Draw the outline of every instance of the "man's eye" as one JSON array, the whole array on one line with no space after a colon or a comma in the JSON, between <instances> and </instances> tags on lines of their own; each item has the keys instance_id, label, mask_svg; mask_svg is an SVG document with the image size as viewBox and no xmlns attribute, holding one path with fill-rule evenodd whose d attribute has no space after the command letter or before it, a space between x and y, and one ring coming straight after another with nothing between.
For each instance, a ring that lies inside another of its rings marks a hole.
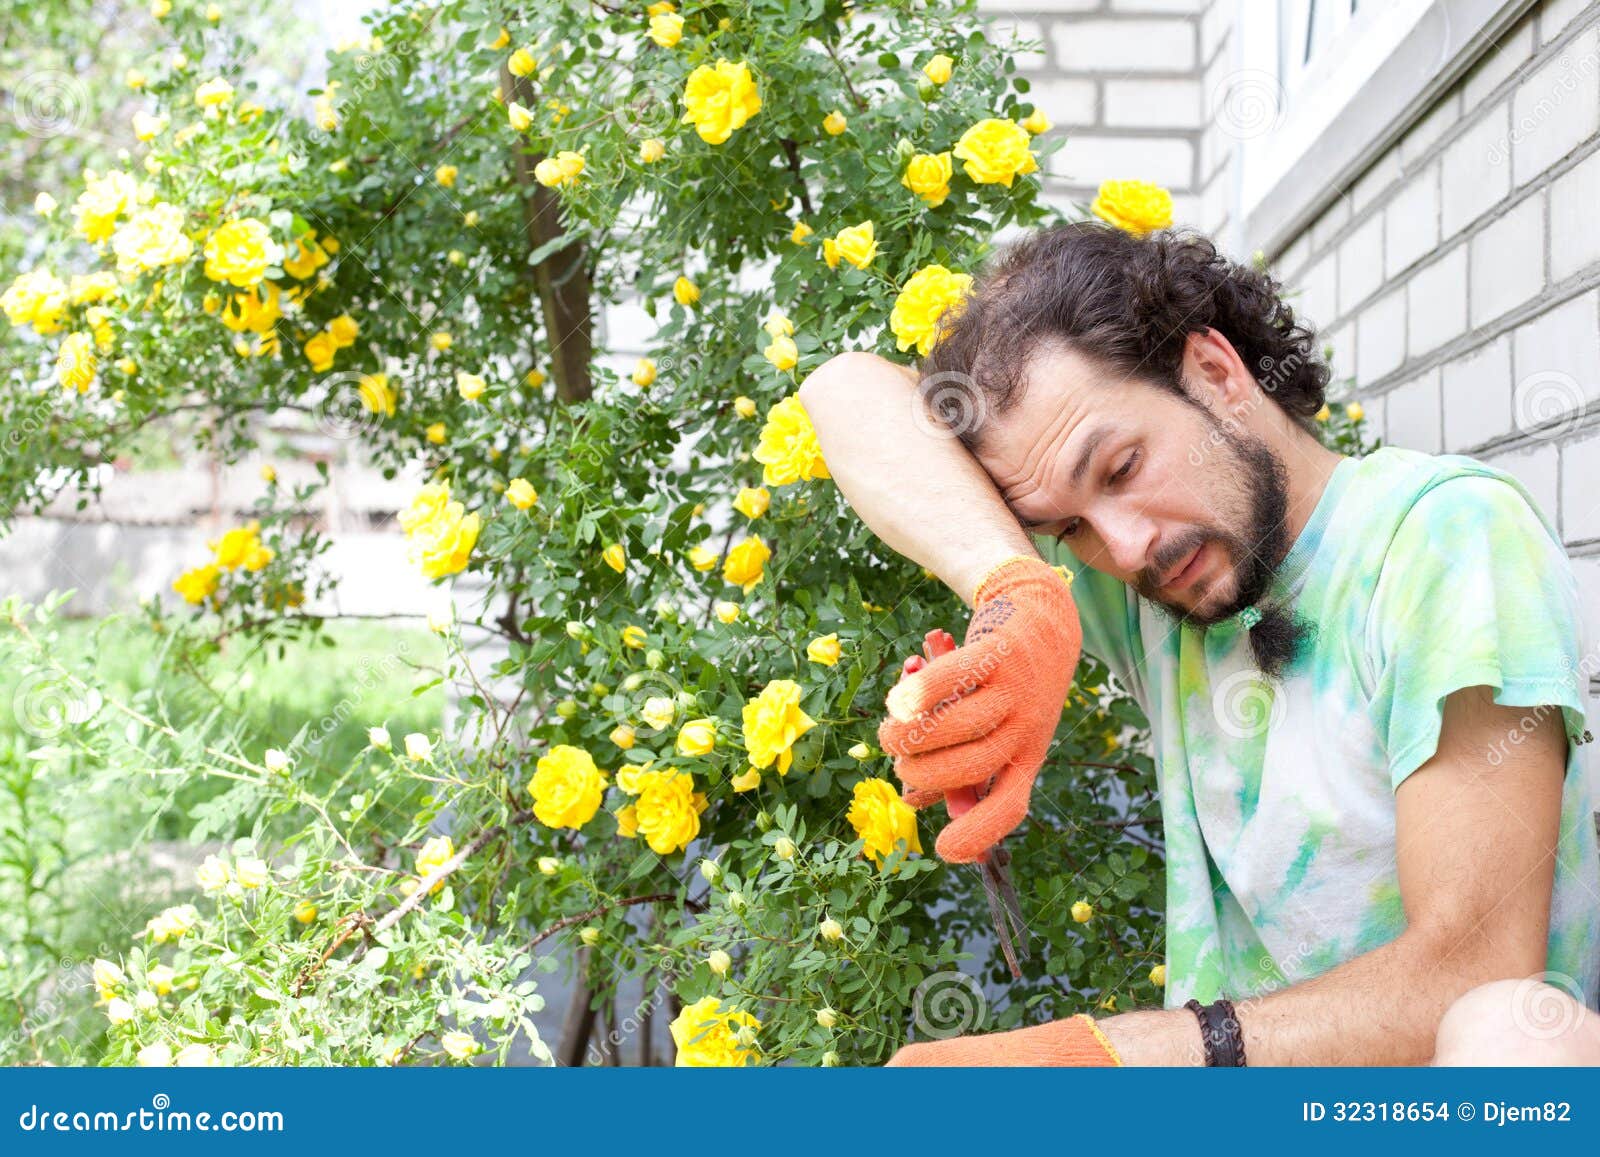
<instances>
[{"instance_id":1,"label":"man's eye","mask_svg":"<svg viewBox=\"0 0 1600 1157\"><path fill-rule=\"evenodd\" d=\"M1119 481L1123 480L1130 475L1139 457L1139 452L1136 450L1131 453L1121 466L1112 476L1112 481Z\"/></svg>"},{"instance_id":2,"label":"man's eye","mask_svg":"<svg viewBox=\"0 0 1600 1157\"><path fill-rule=\"evenodd\" d=\"M1081 519L1073 518L1066 521L1057 535L1058 539L1070 538L1076 534L1081 524Z\"/></svg>"}]
</instances>

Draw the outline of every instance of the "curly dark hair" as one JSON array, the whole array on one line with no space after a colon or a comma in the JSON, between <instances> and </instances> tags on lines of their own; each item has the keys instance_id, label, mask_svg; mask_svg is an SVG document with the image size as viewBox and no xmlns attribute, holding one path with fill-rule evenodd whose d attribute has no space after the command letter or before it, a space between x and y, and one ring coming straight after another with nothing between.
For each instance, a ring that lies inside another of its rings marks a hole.
<instances>
[{"instance_id":1,"label":"curly dark hair","mask_svg":"<svg viewBox=\"0 0 1600 1157\"><path fill-rule=\"evenodd\" d=\"M976 400L948 384L972 382L982 392L982 410L995 417L1018 401L1025 373L1041 342L1058 341L1101 362L1113 373L1169 389L1185 398L1180 371L1187 334L1215 329L1229 340L1262 387L1284 411L1308 428L1323 404L1330 372L1317 351L1314 331L1279 297L1281 285L1265 272L1229 261L1204 235L1188 230L1159 231L1140 237L1096 221L1060 225L1028 234L999 253L979 276L968 299L945 316L936 343L919 366L925 398L970 449L976 447L983 423L970 421Z\"/></svg>"}]
</instances>

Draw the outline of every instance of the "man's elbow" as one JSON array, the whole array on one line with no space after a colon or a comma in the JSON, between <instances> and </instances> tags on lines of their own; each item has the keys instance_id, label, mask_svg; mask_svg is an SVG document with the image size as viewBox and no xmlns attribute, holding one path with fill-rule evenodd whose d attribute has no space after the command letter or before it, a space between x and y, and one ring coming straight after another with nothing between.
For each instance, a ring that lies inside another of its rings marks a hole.
<instances>
[{"instance_id":1,"label":"man's elbow","mask_svg":"<svg viewBox=\"0 0 1600 1157\"><path fill-rule=\"evenodd\" d=\"M808 375L797 392L802 404L815 421L819 413L854 398L859 399L863 392L885 384L901 389L910 387L916 380L915 371L869 352L848 351L835 355Z\"/></svg>"}]
</instances>

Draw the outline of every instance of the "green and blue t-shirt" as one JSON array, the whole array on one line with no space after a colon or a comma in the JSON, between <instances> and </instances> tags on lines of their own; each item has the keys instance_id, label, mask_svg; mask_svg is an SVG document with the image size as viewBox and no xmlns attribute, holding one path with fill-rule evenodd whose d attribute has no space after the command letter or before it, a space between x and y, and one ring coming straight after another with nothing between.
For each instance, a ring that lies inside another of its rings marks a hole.
<instances>
[{"instance_id":1,"label":"green and blue t-shirt","mask_svg":"<svg viewBox=\"0 0 1600 1157\"><path fill-rule=\"evenodd\" d=\"M1569 744L1548 947L1549 979L1595 1007L1600 993L1600 870L1594 799L1576 751L1586 735L1580 674L1581 619L1576 583L1559 539L1514 477L1470 459L1384 448L1363 459L1342 459L1275 579L1276 595L1316 628L1314 640L1275 684L1255 668L1244 625L1234 619L1203 632L1183 626L1115 579L1080 564L1062 543L1039 540L1046 559L1072 568L1086 651L1102 659L1141 704L1150 720L1167 851L1167 1006L1262 993L1313 977L1394 939L1406 926L1397 870L1394 791L1437 750L1444 698L1460 688L1487 684L1500 704L1562 711Z\"/></svg>"}]
</instances>

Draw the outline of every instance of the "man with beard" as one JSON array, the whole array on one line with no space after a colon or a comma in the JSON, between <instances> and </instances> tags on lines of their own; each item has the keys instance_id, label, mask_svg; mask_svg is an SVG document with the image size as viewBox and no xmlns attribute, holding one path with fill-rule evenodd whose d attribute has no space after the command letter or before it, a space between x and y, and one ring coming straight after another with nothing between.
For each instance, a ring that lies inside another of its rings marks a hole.
<instances>
[{"instance_id":1,"label":"man with beard","mask_svg":"<svg viewBox=\"0 0 1600 1157\"><path fill-rule=\"evenodd\" d=\"M982 802L940 832L939 855L973 863L1023 820L1082 648L1102 659L1150 718L1167 852L1166 1007L903 1048L897 1064L1390 1064L1600 1061L1600 974L1600 872L1593 801L1576 754L1584 729L1576 584L1559 540L1513 477L1466 458L1384 449L1359 460L1328 451L1313 434L1329 373L1270 276L1224 259L1204 237L1167 231L1140 238L1094 223L1033 233L1001 254L943 326L917 374L868 354L841 354L816 371L800 390L832 474L857 513L894 549L929 568L975 608L964 645L896 686L880 736L913 805L928 807L956 788L988 789Z\"/></svg>"}]
</instances>

